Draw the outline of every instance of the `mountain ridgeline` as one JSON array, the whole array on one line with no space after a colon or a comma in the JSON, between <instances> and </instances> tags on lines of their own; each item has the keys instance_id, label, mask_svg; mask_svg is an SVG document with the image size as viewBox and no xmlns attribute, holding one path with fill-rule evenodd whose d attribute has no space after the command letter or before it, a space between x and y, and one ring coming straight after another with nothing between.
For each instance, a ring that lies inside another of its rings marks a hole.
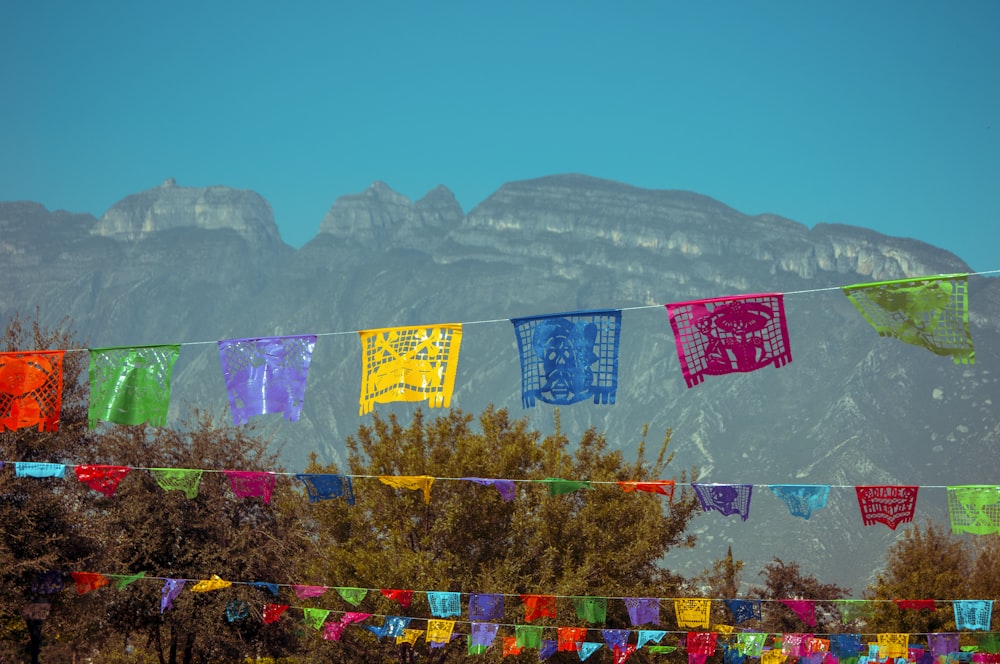
<instances>
[{"instance_id":1,"label":"mountain ridgeline","mask_svg":"<svg viewBox=\"0 0 1000 664\"><path fill-rule=\"evenodd\" d=\"M508 317L617 307L624 310L616 404L577 403L560 409L561 426L571 437L593 425L631 456L647 423L653 443L672 428L675 472L696 467L701 482L754 484L749 520L710 512L697 519L698 546L671 554L665 564L685 573L701 571L730 546L752 575L775 555L860 593L896 534L882 525L863 527L853 486L873 484L921 485L916 517L947 520L945 485L998 483L999 391L1000 281L970 277L970 312L977 363L965 366L877 334L835 287L863 282L969 271L957 256L915 240L888 237L862 228L823 224L811 228L774 215L747 216L710 198L684 191L651 191L575 174L508 183L466 214L444 186L413 202L379 182L334 202L314 239L297 251L282 242L268 202L253 192L220 187L186 188L172 182L122 199L101 217L48 210L36 202L0 203L0 248L7 285L0 295L2 316L36 311L51 324L71 316L88 347L184 342L173 380L171 422L187 403L229 412L215 339L319 333L300 422L263 417L291 470L302 469L311 450L325 460L342 460L344 438L367 420L357 413L362 367L357 329L458 322L465 324L452 406L475 414L492 402L550 432L555 424L552 406L522 407L517 344ZM714 377L689 390L680 371L664 303L737 294L784 292L793 361L783 368ZM767 484L831 484L830 504L807 520L794 517L767 489ZM420 404L376 405L407 418Z\"/></svg>"}]
</instances>

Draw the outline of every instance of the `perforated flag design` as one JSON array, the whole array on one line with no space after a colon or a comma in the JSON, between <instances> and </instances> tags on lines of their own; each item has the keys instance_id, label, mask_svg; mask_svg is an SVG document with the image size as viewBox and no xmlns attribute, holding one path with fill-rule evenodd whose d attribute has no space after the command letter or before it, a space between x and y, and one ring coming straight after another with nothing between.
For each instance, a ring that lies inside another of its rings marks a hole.
<instances>
[{"instance_id":1,"label":"perforated flag design","mask_svg":"<svg viewBox=\"0 0 1000 664\"><path fill-rule=\"evenodd\" d=\"M223 340L218 342L223 375L228 394L234 425L244 424L252 417L270 413L283 413L286 420L298 421L303 406L310 362L316 339L313 335L291 336Z\"/></svg>"},{"instance_id":2,"label":"perforated flag design","mask_svg":"<svg viewBox=\"0 0 1000 664\"><path fill-rule=\"evenodd\" d=\"M856 486L856 492L864 525L869 526L879 523L883 523L893 530L901 523L913 521L919 486Z\"/></svg>"},{"instance_id":3,"label":"perforated flag design","mask_svg":"<svg viewBox=\"0 0 1000 664\"><path fill-rule=\"evenodd\" d=\"M305 485L309 502L313 503L329 499L343 497L347 504L354 505L355 501L352 478L350 476L335 474L296 474L296 478Z\"/></svg>"},{"instance_id":4,"label":"perforated flag design","mask_svg":"<svg viewBox=\"0 0 1000 664\"><path fill-rule=\"evenodd\" d=\"M708 628L710 620L711 599L685 599L679 598L674 600L674 605L678 627L683 628Z\"/></svg>"},{"instance_id":5,"label":"perforated flag design","mask_svg":"<svg viewBox=\"0 0 1000 664\"><path fill-rule=\"evenodd\" d=\"M717 511L726 516L739 514L744 522L748 519L753 485L749 484L693 484L692 485L704 511Z\"/></svg>"},{"instance_id":6,"label":"perforated flag design","mask_svg":"<svg viewBox=\"0 0 1000 664\"><path fill-rule=\"evenodd\" d=\"M791 515L800 517L809 520L813 511L826 507L829 493L831 486L811 485L769 485L770 489L774 495L785 503Z\"/></svg>"},{"instance_id":7,"label":"perforated flag design","mask_svg":"<svg viewBox=\"0 0 1000 664\"><path fill-rule=\"evenodd\" d=\"M907 658L908 650L909 633L880 633L877 635L878 653L879 658Z\"/></svg>"},{"instance_id":8,"label":"perforated flag design","mask_svg":"<svg viewBox=\"0 0 1000 664\"><path fill-rule=\"evenodd\" d=\"M966 532L978 535L986 535L1000 532L1000 486L990 485L947 486L948 506L952 532L956 534Z\"/></svg>"},{"instance_id":9,"label":"perforated flag design","mask_svg":"<svg viewBox=\"0 0 1000 664\"><path fill-rule=\"evenodd\" d=\"M462 332L461 324L448 324L429 327L404 327L359 331L362 347L362 382L359 413L363 415L371 411L375 403L387 403L397 401L426 401L429 407L449 407L455 382Z\"/></svg>"},{"instance_id":10,"label":"perforated flag design","mask_svg":"<svg viewBox=\"0 0 1000 664\"><path fill-rule=\"evenodd\" d=\"M522 405L526 408L533 407L537 401L557 405L567 405L591 399L596 404L615 404L618 380L618 359L621 330L621 310L600 310L575 312L511 319L518 343L522 380Z\"/></svg>"},{"instance_id":11,"label":"perforated flag design","mask_svg":"<svg viewBox=\"0 0 1000 664\"><path fill-rule=\"evenodd\" d=\"M91 349L89 366L90 396L88 419L90 428L94 428L99 421L130 425L141 424L147 422L153 426L165 426L169 404L172 369L179 354L179 345L140 346Z\"/></svg>"},{"instance_id":12,"label":"perforated flag design","mask_svg":"<svg viewBox=\"0 0 1000 664\"><path fill-rule=\"evenodd\" d=\"M78 480L86 484L91 488L108 497L113 496L121 480L130 473L131 468L126 466L90 465L79 465L73 468Z\"/></svg>"},{"instance_id":13,"label":"perforated flag design","mask_svg":"<svg viewBox=\"0 0 1000 664\"><path fill-rule=\"evenodd\" d=\"M701 383L707 375L722 375L737 372L750 372L768 366L781 367L792 361L782 294L759 294L740 297L717 298L666 305L682 372L689 388Z\"/></svg>"},{"instance_id":14,"label":"perforated flag design","mask_svg":"<svg viewBox=\"0 0 1000 664\"><path fill-rule=\"evenodd\" d=\"M0 353L0 431L36 427L41 431L53 432L58 430L62 398L64 350L52 350L50 351L14 352Z\"/></svg>"},{"instance_id":15,"label":"perforated flag design","mask_svg":"<svg viewBox=\"0 0 1000 664\"><path fill-rule=\"evenodd\" d=\"M841 289L880 336L895 338L906 343L923 347L938 355L951 356L955 364L970 364L975 362L974 350L968 320L968 294L967 275L951 275L943 277L888 281L848 286Z\"/></svg>"},{"instance_id":16,"label":"perforated flag design","mask_svg":"<svg viewBox=\"0 0 1000 664\"><path fill-rule=\"evenodd\" d=\"M956 625L958 629L990 631L993 600L957 600L953 602Z\"/></svg>"}]
</instances>

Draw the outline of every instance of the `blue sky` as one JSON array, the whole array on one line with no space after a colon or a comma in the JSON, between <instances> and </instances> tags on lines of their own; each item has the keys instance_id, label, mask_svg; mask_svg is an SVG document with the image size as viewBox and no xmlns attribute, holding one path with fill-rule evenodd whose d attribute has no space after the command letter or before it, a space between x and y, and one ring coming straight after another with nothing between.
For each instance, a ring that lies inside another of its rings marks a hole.
<instances>
[{"instance_id":1,"label":"blue sky","mask_svg":"<svg viewBox=\"0 0 1000 664\"><path fill-rule=\"evenodd\" d=\"M183 186L224 185L258 191L271 203L284 240L297 247L312 238L332 201L381 179L414 201L439 183L448 186L467 211L506 182L557 173L583 173L649 188L695 190L749 214L771 212L808 224L836 221L923 240L956 252L976 270L1000 269L996 246L1000 233L1000 2L899 0L825 3L779 0L726 2L381 2L55 2L4 2L0 19L0 200L36 200L49 207L101 214L119 199L173 177Z\"/></svg>"}]
</instances>

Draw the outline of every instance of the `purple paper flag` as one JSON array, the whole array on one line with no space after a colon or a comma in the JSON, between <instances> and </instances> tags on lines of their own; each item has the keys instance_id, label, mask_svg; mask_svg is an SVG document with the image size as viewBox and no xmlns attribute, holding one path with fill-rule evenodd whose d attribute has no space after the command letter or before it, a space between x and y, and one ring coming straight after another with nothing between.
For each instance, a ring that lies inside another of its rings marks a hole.
<instances>
[{"instance_id":1,"label":"purple paper flag","mask_svg":"<svg viewBox=\"0 0 1000 664\"><path fill-rule=\"evenodd\" d=\"M179 595L187 580L181 579L171 579L167 578L161 591L161 614L172 607L172 601Z\"/></svg>"},{"instance_id":2,"label":"purple paper flag","mask_svg":"<svg viewBox=\"0 0 1000 664\"><path fill-rule=\"evenodd\" d=\"M247 423L250 417L271 413L283 413L287 420L298 421L303 404L309 366L316 339L314 335L291 336L224 340L218 342L223 374L229 397L234 425Z\"/></svg>"},{"instance_id":3,"label":"purple paper flag","mask_svg":"<svg viewBox=\"0 0 1000 664\"><path fill-rule=\"evenodd\" d=\"M469 611L469 621L481 621L500 620L504 617L505 607L504 595L500 594L488 594L474 593L470 595L468 612Z\"/></svg>"},{"instance_id":4,"label":"purple paper flag","mask_svg":"<svg viewBox=\"0 0 1000 664\"><path fill-rule=\"evenodd\" d=\"M275 485L276 475L270 472L224 470L224 472L229 478L233 492L238 498L255 497L261 497L264 503L270 503L272 493Z\"/></svg>"},{"instance_id":5,"label":"purple paper flag","mask_svg":"<svg viewBox=\"0 0 1000 664\"><path fill-rule=\"evenodd\" d=\"M689 388L703 382L706 375L720 375L738 372L749 372L771 365L778 368L792 361L788 340L788 334L781 294L761 294L748 296L719 298L666 305L682 371Z\"/></svg>"},{"instance_id":6,"label":"purple paper flag","mask_svg":"<svg viewBox=\"0 0 1000 664\"><path fill-rule=\"evenodd\" d=\"M660 607L658 598L632 598L628 597L623 600L627 608L632 625L636 626L648 623L659 624Z\"/></svg>"},{"instance_id":7,"label":"purple paper flag","mask_svg":"<svg viewBox=\"0 0 1000 664\"><path fill-rule=\"evenodd\" d=\"M752 489L753 485L747 484L692 484L701 504L703 511L717 511L725 516L739 514L744 522L748 519Z\"/></svg>"},{"instance_id":8,"label":"purple paper flag","mask_svg":"<svg viewBox=\"0 0 1000 664\"><path fill-rule=\"evenodd\" d=\"M471 646L487 647L491 646L497 634L499 625L495 623L473 622L471 626Z\"/></svg>"},{"instance_id":9,"label":"purple paper flag","mask_svg":"<svg viewBox=\"0 0 1000 664\"><path fill-rule=\"evenodd\" d=\"M493 479L473 477L466 477L461 479L473 482L485 486L492 486L498 491L504 502L510 502L515 496L515 481L507 479Z\"/></svg>"}]
</instances>

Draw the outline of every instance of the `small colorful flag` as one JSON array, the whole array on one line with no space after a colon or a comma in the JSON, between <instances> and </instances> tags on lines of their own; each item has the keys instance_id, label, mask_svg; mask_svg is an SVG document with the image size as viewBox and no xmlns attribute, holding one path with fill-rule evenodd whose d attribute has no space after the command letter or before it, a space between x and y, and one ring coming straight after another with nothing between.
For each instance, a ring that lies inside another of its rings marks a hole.
<instances>
[{"instance_id":1,"label":"small colorful flag","mask_svg":"<svg viewBox=\"0 0 1000 664\"><path fill-rule=\"evenodd\" d=\"M435 478L431 476L424 475L418 476L394 476L384 475L378 477L379 481L394 488L399 488L411 490L423 490L424 502L429 504L431 488L434 482Z\"/></svg>"},{"instance_id":2,"label":"small colorful flag","mask_svg":"<svg viewBox=\"0 0 1000 664\"><path fill-rule=\"evenodd\" d=\"M37 426L39 431L56 432L58 428L62 399L64 350L46 350L26 352L0 352L0 431L22 429Z\"/></svg>"},{"instance_id":3,"label":"small colorful flag","mask_svg":"<svg viewBox=\"0 0 1000 664\"><path fill-rule=\"evenodd\" d=\"M953 604L956 626L959 630L975 630L990 631L993 606L993 600L955 600Z\"/></svg>"},{"instance_id":4,"label":"small colorful flag","mask_svg":"<svg viewBox=\"0 0 1000 664\"><path fill-rule=\"evenodd\" d=\"M638 491L653 493L667 496L672 501L675 489L675 480L653 480L651 481L620 481L616 483L627 493Z\"/></svg>"},{"instance_id":5,"label":"small colorful flag","mask_svg":"<svg viewBox=\"0 0 1000 664\"><path fill-rule=\"evenodd\" d=\"M351 587L337 587L336 590L343 600L356 607L363 601L367 594L367 589Z\"/></svg>"},{"instance_id":6,"label":"small colorful flag","mask_svg":"<svg viewBox=\"0 0 1000 664\"><path fill-rule=\"evenodd\" d=\"M640 649L649 642L659 643L666 634L666 630L640 630L638 631L637 644L637 648Z\"/></svg>"},{"instance_id":7,"label":"small colorful flag","mask_svg":"<svg viewBox=\"0 0 1000 664\"><path fill-rule=\"evenodd\" d=\"M54 478L63 479L65 474L65 465L63 464L36 462L15 462L15 477Z\"/></svg>"},{"instance_id":8,"label":"small colorful flag","mask_svg":"<svg viewBox=\"0 0 1000 664\"><path fill-rule=\"evenodd\" d=\"M521 594L520 598L524 605L526 613L525 617L526 623L542 617L557 617L556 596L546 595Z\"/></svg>"},{"instance_id":9,"label":"small colorful flag","mask_svg":"<svg viewBox=\"0 0 1000 664\"><path fill-rule=\"evenodd\" d=\"M213 575L207 580L201 580L190 589L191 592L207 592L227 588L231 586L232 582L224 580L217 575Z\"/></svg>"},{"instance_id":10,"label":"small colorful flag","mask_svg":"<svg viewBox=\"0 0 1000 664\"><path fill-rule=\"evenodd\" d=\"M303 599L321 596L326 592L327 588L326 586L303 585L292 585L293 590L299 599Z\"/></svg>"},{"instance_id":11,"label":"small colorful flag","mask_svg":"<svg viewBox=\"0 0 1000 664\"><path fill-rule=\"evenodd\" d=\"M471 593L468 608L470 621L486 621L499 620L503 619L505 611L505 605L504 596L500 594Z\"/></svg>"},{"instance_id":12,"label":"small colorful flag","mask_svg":"<svg viewBox=\"0 0 1000 664\"><path fill-rule=\"evenodd\" d=\"M313 503L329 499L343 497L348 505L355 505L355 499L351 476L336 474L296 474L296 478L305 484L309 502Z\"/></svg>"},{"instance_id":13,"label":"small colorful flag","mask_svg":"<svg viewBox=\"0 0 1000 664\"><path fill-rule=\"evenodd\" d=\"M760 600L725 599L724 602L733 614L734 620L737 624L750 620L762 620L761 605Z\"/></svg>"},{"instance_id":14,"label":"small colorful flag","mask_svg":"<svg viewBox=\"0 0 1000 664\"><path fill-rule=\"evenodd\" d=\"M479 622L472 622L469 643L469 650L468 654L483 654L493 643L497 634L499 625L495 623Z\"/></svg>"},{"instance_id":15,"label":"small colorful flag","mask_svg":"<svg viewBox=\"0 0 1000 664\"><path fill-rule=\"evenodd\" d=\"M397 602L402 608L408 608L412 602L413 590L393 589L380 589L381 594L389 599Z\"/></svg>"},{"instance_id":16,"label":"small colorful flag","mask_svg":"<svg viewBox=\"0 0 1000 664\"><path fill-rule=\"evenodd\" d=\"M951 356L956 364L973 364L975 359L968 318L968 287L966 274L896 280L848 286L841 289L880 336L893 337L907 343L923 347L938 355Z\"/></svg>"},{"instance_id":17,"label":"small colorful flag","mask_svg":"<svg viewBox=\"0 0 1000 664\"><path fill-rule=\"evenodd\" d=\"M454 616L461 616L460 592L437 592L431 591L426 594L433 617L446 618Z\"/></svg>"},{"instance_id":18,"label":"small colorful flag","mask_svg":"<svg viewBox=\"0 0 1000 664\"><path fill-rule=\"evenodd\" d=\"M812 627L816 625L815 605L812 600L790 599L779 600L794 612L798 618L808 626Z\"/></svg>"},{"instance_id":19,"label":"small colorful flag","mask_svg":"<svg viewBox=\"0 0 1000 664\"><path fill-rule=\"evenodd\" d=\"M298 421L303 406L310 361L317 337L313 335L290 336L223 340L218 342L223 375L228 393L234 426L244 424L252 417L270 413L282 413L288 421Z\"/></svg>"},{"instance_id":20,"label":"small colorful flag","mask_svg":"<svg viewBox=\"0 0 1000 664\"><path fill-rule=\"evenodd\" d=\"M237 498L261 497L266 505L270 502L276 480L276 476L273 472L224 470L224 472L230 481L231 487Z\"/></svg>"},{"instance_id":21,"label":"small colorful flag","mask_svg":"<svg viewBox=\"0 0 1000 664\"><path fill-rule=\"evenodd\" d=\"M557 651L579 652L579 643L585 640L587 629L580 627L559 627L557 630Z\"/></svg>"},{"instance_id":22,"label":"small colorful flag","mask_svg":"<svg viewBox=\"0 0 1000 664\"><path fill-rule=\"evenodd\" d=\"M317 630L321 629L331 611L327 609L307 607L303 609L303 619L306 624Z\"/></svg>"},{"instance_id":23,"label":"small colorful flag","mask_svg":"<svg viewBox=\"0 0 1000 664\"><path fill-rule=\"evenodd\" d=\"M596 404L615 404L618 379L618 358L621 328L621 310L594 310L511 319L517 339L522 373L522 403L525 408L534 407L536 400L555 405L568 405L590 399Z\"/></svg>"},{"instance_id":24,"label":"small colorful flag","mask_svg":"<svg viewBox=\"0 0 1000 664\"><path fill-rule=\"evenodd\" d=\"M226 606L226 612L227 622L232 623L246 618L249 614L249 605L244 600L234 600L229 601Z\"/></svg>"},{"instance_id":25,"label":"small colorful flag","mask_svg":"<svg viewBox=\"0 0 1000 664\"><path fill-rule=\"evenodd\" d=\"M881 522L893 530L901 523L912 521L914 515L919 486L856 486L856 492L864 525L869 527L877 522Z\"/></svg>"},{"instance_id":26,"label":"small colorful flag","mask_svg":"<svg viewBox=\"0 0 1000 664\"><path fill-rule=\"evenodd\" d=\"M531 625L515 625L515 645L518 649L527 648L540 649L542 642L542 627Z\"/></svg>"},{"instance_id":27,"label":"small colorful flag","mask_svg":"<svg viewBox=\"0 0 1000 664\"><path fill-rule=\"evenodd\" d=\"M179 354L179 344L136 347L123 347L91 349L89 370L90 390L89 423L90 429L96 427L98 421L132 425L148 422L154 426L165 426L169 404L172 368Z\"/></svg>"},{"instance_id":28,"label":"small colorful flag","mask_svg":"<svg viewBox=\"0 0 1000 664\"><path fill-rule=\"evenodd\" d=\"M582 642L580 645L580 649L578 654L581 661L585 661L597 650L601 648L603 644L594 642Z\"/></svg>"},{"instance_id":29,"label":"small colorful flag","mask_svg":"<svg viewBox=\"0 0 1000 664\"><path fill-rule=\"evenodd\" d=\"M107 577L99 573L85 572L70 572L75 582L78 595L82 595L93 590L109 585L110 581Z\"/></svg>"},{"instance_id":30,"label":"small colorful flag","mask_svg":"<svg viewBox=\"0 0 1000 664\"><path fill-rule=\"evenodd\" d=\"M268 603L263 608L263 614L262 618L263 624L270 624L278 621L280 618L289 607L288 605L280 604L272 604Z\"/></svg>"},{"instance_id":31,"label":"small colorful flag","mask_svg":"<svg viewBox=\"0 0 1000 664\"><path fill-rule=\"evenodd\" d=\"M160 613L162 614L167 610L172 608L172 602L181 592L186 582L184 579L175 579L169 578L165 580L164 585L161 590L161 602Z\"/></svg>"},{"instance_id":32,"label":"small colorful flag","mask_svg":"<svg viewBox=\"0 0 1000 664\"><path fill-rule=\"evenodd\" d=\"M907 658L908 650L909 633L877 633L878 653L878 658Z\"/></svg>"},{"instance_id":33,"label":"small colorful flag","mask_svg":"<svg viewBox=\"0 0 1000 664\"><path fill-rule=\"evenodd\" d=\"M800 517L808 520L813 511L826 507L830 489L829 485L776 485L768 485L773 494L785 503L791 515Z\"/></svg>"},{"instance_id":34,"label":"small colorful flag","mask_svg":"<svg viewBox=\"0 0 1000 664\"><path fill-rule=\"evenodd\" d=\"M573 602L577 617L590 623L604 623L606 620L607 602L607 598L603 597L574 597Z\"/></svg>"},{"instance_id":35,"label":"small colorful flag","mask_svg":"<svg viewBox=\"0 0 1000 664\"><path fill-rule=\"evenodd\" d=\"M93 465L78 465L73 469L79 481L83 482L96 491L108 497L113 496L121 480L130 472L131 468L127 466Z\"/></svg>"},{"instance_id":36,"label":"small colorful flag","mask_svg":"<svg viewBox=\"0 0 1000 664\"><path fill-rule=\"evenodd\" d=\"M726 516L737 514L741 516L742 520L746 521L749 515L750 504L753 484L697 484L693 483L692 485L701 504L703 511L717 511Z\"/></svg>"},{"instance_id":37,"label":"small colorful flag","mask_svg":"<svg viewBox=\"0 0 1000 664\"><path fill-rule=\"evenodd\" d=\"M455 383L462 332L460 323L431 326L388 328L360 331L363 359L363 374L360 401L360 416L370 412L375 403L387 403L397 401L427 401L429 407L449 407Z\"/></svg>"},{"instance_id":38,"label":"small colorful flag","mask_svg":"<svg viewBox=\"0 0 1000 664\"><path fill-rule=\"evenodd\" d=\"M516 487L514 480L504 479L498 479L471 477L460 478L484 486L492 486L497 490L504 502L510 502L515 497Z\"/></svg>"},{"instance_id":39,"label":"small colorful flag","mask_svg":"<svg viewBox=\"0 0 1000 664\"><path fill-rule=\"evenodd\" d=\"M165 491L178 490L184 492L187 499L192 499L198 496L198 490L203 471L199 469L161 468L151 468L149 471L159 486Z\"/></svg>"},{"instance_id":40,"label":"small colorful flag","mask_svg":"<svg viewBox=\"0 0 1000 664\"><path fill-rule=\"evenodd\" d=\"M637 626L649 623L656 624L660 624L660 606L658 598L641 598L627 597L622 599L626 606L632 626Z\"/></svg>"},{"instance_id":41,"label":"small colorful flag","mask_svg":"<svg viewBox=\"0 0 1000 664\"><path fill-rule=\"evenodd\" d=\"M711 599L696 599L678 598L674 600L674 605L678 627L683 629L686 628L709 628L710 620Z\"/></svg>"},{"instance_id":42,"label":"small colorful flag","mask_svg":"<svg viewBox=\"0 0 1000 664\"><path fill-rule=\"evenodd\" d=\"M717 298L666 305L682 372L689 388L703 382L706 375L722 375L737 372L750 372L768 366L779 368L792 361L782 294L759 294L739 297Z\"/></svg>"},{"instance_id":43,"label":"small colorful flag","mask_svg":"<svg viewBox=\"0 0 1000 664\"><path fill-rule=\"evenodd\" d=\"M978 535L986 535L1000 532L1000 486L992 485L947 486L949 514L952 532L958 534L966 532Z\"/></svg>"}]
</instances>

